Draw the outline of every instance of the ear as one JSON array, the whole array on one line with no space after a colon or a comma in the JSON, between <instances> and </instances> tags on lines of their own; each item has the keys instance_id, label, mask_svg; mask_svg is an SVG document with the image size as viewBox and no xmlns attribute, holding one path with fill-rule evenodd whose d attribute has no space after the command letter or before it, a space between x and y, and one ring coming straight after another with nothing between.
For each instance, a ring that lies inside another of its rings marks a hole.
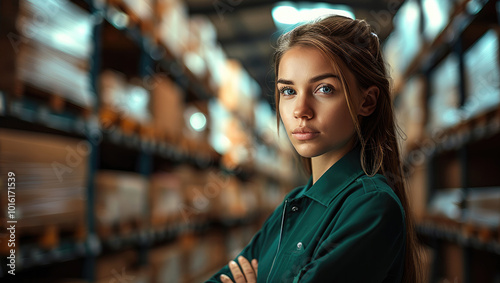
<instances>
[{"instance_id":1,"label":"ear","mask_svg":"<svg viewBox=\"0 0 500 283\"><path fill-rule=\"evenodd\" d=\"M379 88L375 86L372 86L363 91L363 99L360 105L359 109L358 114L362 116L368 116L372 114L376 108L377 103L379 95Z\"/></svg>"}]
</instances>

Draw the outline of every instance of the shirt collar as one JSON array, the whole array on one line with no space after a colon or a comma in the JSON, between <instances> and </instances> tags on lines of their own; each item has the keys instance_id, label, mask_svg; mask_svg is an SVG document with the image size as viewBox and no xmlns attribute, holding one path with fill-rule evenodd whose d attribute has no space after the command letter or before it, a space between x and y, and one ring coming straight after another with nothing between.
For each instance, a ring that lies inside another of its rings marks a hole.
<instances>
[{"instance_id":1,"label":"shirt collar","mask_svg":"<svg viewBox=\"0 0 500 283\"><path fill-rule=\"evenodd\" d=\"M312 183L312 175L304 189L304 195L320 203L325 206L328 206L333 199L345 188L360 176L364 174L361 166L360 157L360 146L358 145L334 164L318 179L314 185Z\"/></svg>"}]
</instances>

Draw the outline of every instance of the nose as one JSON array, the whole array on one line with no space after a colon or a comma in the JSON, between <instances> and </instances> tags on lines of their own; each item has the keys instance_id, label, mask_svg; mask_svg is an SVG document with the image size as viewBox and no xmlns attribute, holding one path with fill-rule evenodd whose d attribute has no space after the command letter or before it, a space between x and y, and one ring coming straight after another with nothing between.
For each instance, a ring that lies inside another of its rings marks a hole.
<instances>
[{"instance_id":1,"label":"nose","mask_svg":"<svg viewBox=\"0 0 500 283\"><path fill-rule=\"evenodd\" d=\"M295 102L294 112L294 117L297 119L311 119L313 116L313 111L311 107L310 103L306 95L297 95Z\"/></svg>"}]
</instances>

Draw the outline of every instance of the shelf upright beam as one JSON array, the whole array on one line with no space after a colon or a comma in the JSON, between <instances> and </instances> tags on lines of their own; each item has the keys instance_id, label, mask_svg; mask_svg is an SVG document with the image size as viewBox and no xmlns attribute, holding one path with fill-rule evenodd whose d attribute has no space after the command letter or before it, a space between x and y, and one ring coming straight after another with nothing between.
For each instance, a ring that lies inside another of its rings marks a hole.
<instances>
[{"instance_id":1,"label":"shelf upright beam","mask_svg":"<svg viewBox=\"0 0 500 283\"><path fill-rule=\"evenodd\" d=\"M465 212L467 208L467 197L469 192L468 183L468 164L467 157L468 155L466 146L465 144L461 146L458 152L459 156L460 170L461 174L460 181L463 192L462 194L461 207L461 220L465 222ZM463 271L464 283L469 283L473 282L472 277L471 271L472 259L472 252L473 248L469 245L462 246L463 256Z\"/></svg>"},{"instance_id":2,"label":"shelf upright beam","mask_svg":"<svg viewBox=\"0 0 500 283\"><path fill-rule=\"evenodd\" d=\"M498 24L500 24L500 0L497 0L496 4L497 18Z\"/></svg>"},{"instance_id":3,"label":"shelf upright beam","mask_svg":"<svg viewBox=\"0 0 500 283\"><path fill-rule=\"evenodd\" d=\"M462 198L460 202L461 212L461 221L463 222L465 218L466 205L469 191L468 174L467 145L463 143L457 151L460 167L460 184L462 192ZM453 46L453 51L458 56L459 62L459 89L458 95L459 107L463 107L465 104L467 96L466 91L466 84L464 58L464 52L462 44L462 39L463 33ZM471 257L472 248L467 245L462 246L463 258L463 273L464 283L468 283L472 282L471 269L472 258Z\"/></svg>"},{"instance_id":4,"label":"shelf upright beam","mask_svg":"<svg viewBox=\"0 0 500 283\"><path fill-rule=\"evenodd\" d=\"M442 264L441 245L442 241L439 239L433 236L432 242L433 246L433 263L430 272L429 276L430 282L437 282L442 274ZM435 167L436 159L435 154L430 154L427 169L427 185L426 183L427 191L427 203L429 203L432 198L432 196L435 192L436 176L435 172L436 166Z\"/></svg>"},{"instance_id":5,"label":"shelf upright beam","mask_svg":"<svg viewBox=\"0 0 500 283\"><path fill-rule=\"evenodd\" d=\"M151 247L152 241L151 235L149 232L149 223L146 223L146 225L143 225L142 231L139 231L138 254L138 260L137 262L139 266L144 266L148 264L148 260L149 248ZM147 178L149 178L151 174L153 165L153 157L151 152L147 149L141 148L137 164L137 171L142 175ZM146 191L146 198L149 203L150 197L150 188L148 187ZM149 222L151 210L148 207L146 213L148 222Z\"/></svg>"},{"instance_id":6,"label":"shelf upright beam","mask_svg":"<svg viewBox=\"0 0 500 283\"><path fill-rule=\"evenodd\" d=\"M139 67L139 73L141 78L144 83L144 87L151 91L155 86L153 69L154 61L149 52L154 48L148 37L142 37ZM135 170L148 179L153 171L153 153L151 147L147 146L149 144L142 141L139 154ZM139 231L138 260L138 265L143 266L148 264L148 255L151 244L151 236L149 232L149 225L145 225L144 231ZM150 196L149 187L146 191L146 198L149 202ZM147 208L147 218L149 221L151 211Z\"/></svg>"},{"instance_id":7,"label":"shelf upright beam","mask_svg":"<svg viewBox=\"0 0 500 283\"><path fill-rule=\"evenodd\" d=\"M436 162L436 155L438 151L437 148L429 155L426 169L426 173L427 177L426 184L427 195L426 204L430 203L432 196L435 192L436 184L436 176L435 172L436 168L435 164ZM432 241L433 255L433 263L430 272L429 276L430 282L437 282L440 277L442 272L441 247L441 240L433 237ZM425 97L425 101L429 101L431 95L431 83L432 69L428 67L423 68L422 72L426 82L424 88Z\"/></svg>"},{"instance_id":8,"label":"shelf upright beam","mask_svg":"<svg viewBox=\"0 0 500 283\"><path fill-rule=\"evenodd\" d=\"M97 125L91 125L91 123L97 123L97 121L91 121L88 125L86 135L91 149L89 157L87 195L87 229L86 254L84 263L83 276L88 282L96 282L96 264L97 256L100 250L100 243L96 232L95 221L95 175L98 169L99 163L99 157L100 143L102 139L102 135ZM101 11L89 2L91 13L94 20L93 35L92 33L93 43L93 53L91 57L90 68L89 74L93 93L97 96L96 103L93 113L97 117L98 110L100 109L100 102L98 90L98 79L100 70L101 54L102 47L101 46L102 26L103 24Z\"/></svg>"}]
</instances>

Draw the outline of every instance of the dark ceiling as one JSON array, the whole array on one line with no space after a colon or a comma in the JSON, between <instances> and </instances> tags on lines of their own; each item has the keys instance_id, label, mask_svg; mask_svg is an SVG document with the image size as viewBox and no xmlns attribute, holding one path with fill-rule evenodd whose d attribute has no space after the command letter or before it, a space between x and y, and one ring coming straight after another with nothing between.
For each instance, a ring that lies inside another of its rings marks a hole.
<instances>
[{"instance_id":1,"label":"dark ceiling","mask_svg":"<svg viewBox=\"0 0 500 283\"><path fill-rule=\"evenodd\" d=\"M275 3L280 1L248 0L186 0L191 15L202 14L208 16L217 29L218 39L226 53L228 58L233 58L239 60L252 77L261 85L263 98L272 101L272 91L274 76L271 70L271 65L273 49L278 34L271 15L271 11ZM331 1L329 3L349 5L354 11L356 18L367 20L375 29L382 40L386 38L392 29L392 18L404 0L351 0L349 1ZM299 1L303 2L314 2L312 1Z\"/></svg>"}]
</instances>

